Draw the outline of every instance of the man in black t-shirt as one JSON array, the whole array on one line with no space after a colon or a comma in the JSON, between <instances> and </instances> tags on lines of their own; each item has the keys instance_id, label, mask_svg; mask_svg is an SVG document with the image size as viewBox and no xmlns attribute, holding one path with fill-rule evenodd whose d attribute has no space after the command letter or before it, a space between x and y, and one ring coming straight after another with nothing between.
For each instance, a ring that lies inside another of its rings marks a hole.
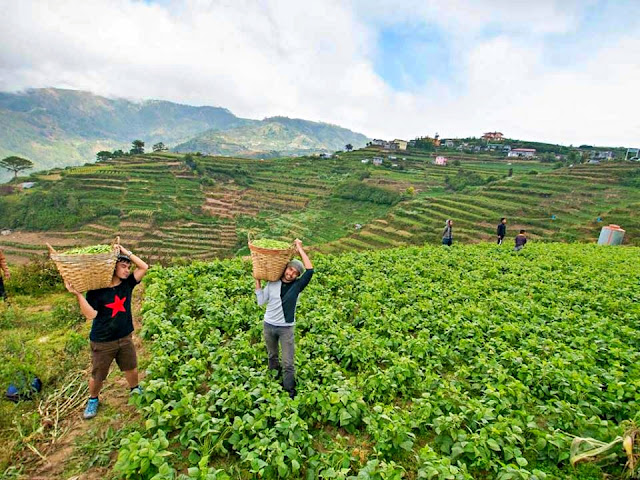
<instances>
[{"instance_id":1,"label":"man in black t-shirt","mask_svg":"<svg viewBox=\"0 0 640 480\"><path fill-rule=\"evenodd\" d=\"M81 310L87 319L93 321L90 336L90 342L92 354L92 370L89 385L90 396L84 414L85 419L95 417L99 403L98 396L104 380L108 374L111 363L115 359L120 369L124 374L132 393L140 393L138 382L137 357L132 339L133 325L131 310L131 301L133 289L141 281L149 267L145 262L120 245L120 250L110 287L87 291L86 298L69 283L65 283L67 290L76 296ZM131 262L137 267L134 272L130 272Z\"/></svg>"}]
</instances>

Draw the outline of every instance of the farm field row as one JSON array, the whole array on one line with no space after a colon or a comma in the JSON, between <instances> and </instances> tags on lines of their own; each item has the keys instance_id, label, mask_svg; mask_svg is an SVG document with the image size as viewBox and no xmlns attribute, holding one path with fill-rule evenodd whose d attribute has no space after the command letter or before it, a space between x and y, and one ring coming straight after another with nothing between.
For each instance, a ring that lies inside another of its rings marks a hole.
<instances>
[{"instance_id":1,"label":"farm field row","mask_svg":"<svg viewBox=\"0 0 640 480\"><path fill-rule=\"evenodd\" d=\"M573 244L537 244L515 254L510 247L484 244L471 246L403 248L314 257L316 274L299 301L296 325L297 396L292 401L267 369L260 308L255 303L250 263L237 259L152 270L147 281L142 333L153 353L140 403L146 429L131 433L121 444L115 473L130 478L183 475L187 478L297 478L558 479L581 479L620 475L626 459L622 454L604 465L586 465L574 470L568 463L572 435L609 440L622 433L631 420L639 421L640 387L640 306L638 293L640 249Z\"/></svg>"}]
</instances>

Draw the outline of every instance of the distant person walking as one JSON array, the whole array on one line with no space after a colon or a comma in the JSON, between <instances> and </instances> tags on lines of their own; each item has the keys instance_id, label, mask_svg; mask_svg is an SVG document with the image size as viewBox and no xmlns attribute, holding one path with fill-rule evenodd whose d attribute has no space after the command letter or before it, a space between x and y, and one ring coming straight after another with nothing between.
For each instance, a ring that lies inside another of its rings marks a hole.
<instances>
[{"instance_id":1,"label":"distant person walking","mask_svg":"<svg viewBox=\"0 0 640 480\"><path fill-rule=\"evenodd\" d=\"M452 244L452 229L453 221L450 219L448 219L445 224L445 228L443 232L442 240L442 244L444 245L451 246Z\"/></svg>"},{"instance_id":2,"label":"distant person walking","mask_svg":"<svg viewBox=\"0 0 640 480\"><path fill-rule=\"evenodd\" d=\"M500 245L502 244L504 239L506 235L506 227L507 219L504 217L502 217L497 227L497 244Z\"/></svg>"},{"instance_id":3,"label":"distant person walking","mask_svg":"<svg viewBox=\"0 0 640 480\"><path fill-rule=\"evenodd\" d=\"M93 321L90 336L90 343L92 355L92 368L89 383L89 399L84 412L84 419L96 417L99 404L98 396L114 359L123 373L130 388L130 394L142 393L138 383L137 357L132 335L134 329L131 308L132 292L145 275L149 267L145 262L120 245L120 250L110 286L102 289L91 290L86 293L86 298L69 283L65 283L67 290L76 296L81 310L87 319ZM135 272L130 273L131 263L136 266Z\"/></svg>"},{"instance_id":4,"label":"distant person walking","mask_svg":"<svg viewBox=\"0 0 640 480\"><path fill-rule=\"evenodd\" d=\"M10 271L6 259L2 250L0 250L0 271L1 269L0 278L0 299L6 300L7 297L4 285L4 279L10 279Z\"/></svg>"},{"instance_id":5,"label":"distant person walking","mask_svg":"<svg viewBox=\"0 0 640 480\"><path fill-rule=\"evenodd\" d=\"M293 399L295 395L296 389L294 359L294 336L295 314L298 296L308 285L314 272L312 263L303 248L301 240L295 239L295 245L302 261L293 260L288 263L280 280L267 282L266 286L262 289L261 280L255 279L255 290L258 306L267 305L264 317L263 332L268 354L268 368L281 372L279 346L282 350L283 387Z\"/></svg>"},{"instance_id":6,"label":"distant person walking","mask_svg":"<svg viewBox=\"0 0 640 480\"><path fill-rule=\"evenodd\" d=\"M518 251L522 250L527 242L526 234L526 230L522 229L521 229L519 234L515 237L515 246L514 251Z\"/></svg>"}]
</instances>

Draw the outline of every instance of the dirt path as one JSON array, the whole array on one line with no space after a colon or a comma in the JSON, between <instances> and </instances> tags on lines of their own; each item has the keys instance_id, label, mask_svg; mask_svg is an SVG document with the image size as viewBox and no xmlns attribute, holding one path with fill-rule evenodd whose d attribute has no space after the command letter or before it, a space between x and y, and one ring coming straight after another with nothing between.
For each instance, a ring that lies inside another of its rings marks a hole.
<instances>
[{"instance_id":1,"label":"dirt path","mask_svg":"<svg viewBox=\"0 0 640 480\"><path fill-rule=\"evenodd\" d=\"M60 423L62 430L68 430L52 444L43 446L41 452L45 458L39 458L33 454L34 463L24 471L27 479L36 480L62 479L69 480L97 480L106 478L117 458L117 446L109 453L110 460L109 465L104 467L94 466L83 473L70 475L65 472L76 470L78 465L89 460L78 448L78 440L91 432L94 439L99 439L109 428L118 431L139 419L139 414L135 406L129 404L129 390L126 380L114 363L100 395L100 408L96 417L87 421L82 418L84 404L79 407ZM141 327L140 312L143 296L143 289L140 285L134 292L133 304L134 338L139 362L147 357L144 346L137 334ZM144 379L144 370L140 369L140 379ZM90 365L85 372L88 379Z\"/></svg>"}]
</instances>

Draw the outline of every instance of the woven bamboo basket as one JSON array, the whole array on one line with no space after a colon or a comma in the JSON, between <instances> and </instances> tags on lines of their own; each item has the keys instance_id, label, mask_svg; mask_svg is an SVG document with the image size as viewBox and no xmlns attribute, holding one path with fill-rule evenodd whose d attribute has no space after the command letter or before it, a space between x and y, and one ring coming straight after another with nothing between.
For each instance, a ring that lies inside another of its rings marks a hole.
<instances>
[{"instance_id":1,"label":"woven bamboo basket","mask_svg":"<svg viewBox=\"0 0 640 480\"><path fill-rule=\"evenodd\" d=\"M58 253L51 245L47 243L51 260L53 260L64 281L69 283L80 292L84 292L109 287L112 280L119 250L120 239L117 236L110 252L93 254L73 254L67 255Z\"/></svg>"},{"instance_id":2,"label":"woven bamboo basket","mask_svg":"<svg viewBox=\"0 0 640 480\"><path fill-rule=\"evenodd\" d=\"M280 279L286 267L287 263L291 260L295 253L295 249L293 245L287 249L267 249L255 246L252 242L250 237L248 237L248 246L250 250L253 267L253 277L259 280L275 281Z\"/></svg>"}]
</instances>

